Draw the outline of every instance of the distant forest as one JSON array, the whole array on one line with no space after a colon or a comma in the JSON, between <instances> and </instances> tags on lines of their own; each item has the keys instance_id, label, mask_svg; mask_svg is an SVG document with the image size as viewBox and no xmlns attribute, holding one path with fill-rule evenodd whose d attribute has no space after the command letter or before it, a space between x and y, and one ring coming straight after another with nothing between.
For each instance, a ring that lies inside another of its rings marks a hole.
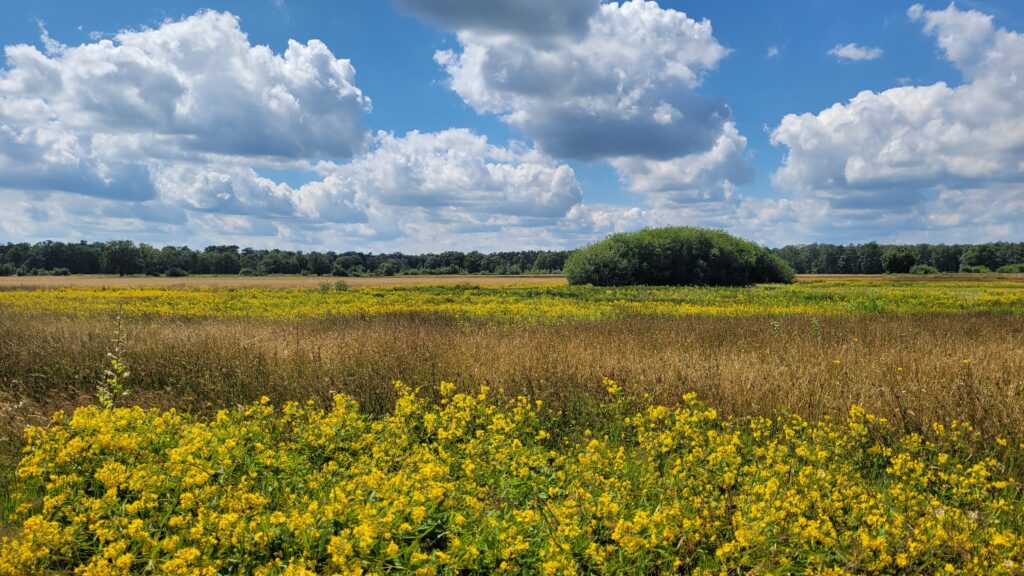
<instances>
[{"instance_id":1,"label":"distant forest","mask_svg":"<svg viewBox=\"0 0 1024 576\"><path fill-rule=\"evenodd\" d=\"M233 245L209 246L201 250L174 246L159 248L143 243L137 244L129 240L117 240L103 243L91 242L66 243L51 241L0 245L0 275L134 274L180 276L195 274L250 275L297 274L345 276L380 276L430 274L481 274L514 275L532 273L559 273L570 251L524 251L491 253L450 251L434 254L408 255L400 253L324 252L311 252L241 248Z\"/></svg>"},{"instance_id":2,"label":"distant forest","mask_svg":"<svg viewBox=\"0 0 1024 576\"><path fill-rule=\"evenodd\" d=\"M800 274L852 274L970 272L1024 272L1024 242L1015 243L1001 242L969 245L961 244L951 245L939 244L885 245L874 242L854 245L810 244L773 249L774 253L786 261Z\"/></svg>"},{"instance_id":3,"label":"distant forest","mask_svg":"<svg viewBox=\"0 0 1024 576\"><path fill-rule=\"evenodd\" d=\"M201 250L171 246L160 248L127 240L69 243L50 241L35 243L8 243L0 246L0 276L92 274L187 276L193 274L251 275L296 274L346 276L378 276L432 274L485 274L508 275L544 273L559 273L571 251L518 251L490 253L449 251L433 254L411 255L399 253L311 252L242 248L232 245L206 247ZM886 245L870 242L856 245L810 244L771 249L801 274L854 274L964 272L1024 272L1024 243L1001 242L970 245L921 244L913 245Z\"/></svg>"}]
</instances>

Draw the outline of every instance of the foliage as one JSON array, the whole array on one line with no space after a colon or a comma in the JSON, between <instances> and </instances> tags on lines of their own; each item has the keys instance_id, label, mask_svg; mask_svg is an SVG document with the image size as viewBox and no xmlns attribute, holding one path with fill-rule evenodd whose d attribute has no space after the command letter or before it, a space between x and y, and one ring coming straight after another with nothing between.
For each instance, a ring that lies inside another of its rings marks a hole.
<instances>
[{"instance_id":1,"label":"foliage","mask_svg":"<svg viewBox=\"0 0 1024 576\"><path fill-rule=\"evenodd\" d=\"M1020 263L1018 264L1010 264L999 267L996 271L1000 273L1024 273L1024 263Z\"/></svg>"},{"instance_id":2,"label":"foliage","mask_svg":"<svg viewBox=\"0 0 1024 576\"><path fill-rule=\"evenodd\" d=\"M485 387L477 394L456 393L453 385L441 383L441 402L433 405L403 387L394 413L378 421L361 415L351 400L339 395L329 411L291 403L278 410L264 402L218 413L210 422L174 412L79 407L71 417L57 413L48 427L27 430L27 450L18 470L22 488L21 531L0 547L0 575L58 572L124 574L154 570L164 574L505 574L800 573L847 574L934 573L1015 574L1024 560L1024 543L1017 520L1023 507L1016 482L1002 474L1000 461L972 453L969 425L935 426L935 440L897 433L891 425L853 406L845 423L807 422L796 417L731 421L689 395L676 408L625 401L616 382L606 381L605 431L553 437L543 405L521 398L505 404L493 400ZM32 490L44 496L32 505Z\"/></svg>"},{"instance_id":3,"label":"foliage","mask_svg":"<svg viewBox=\"0 0 1024 576\"><path fill-rule=\"evenodd\" d=\"M971 266L969 265L961 267L960 272L969 273L990 273L991 271L988 267L981 265L977 265Z\"/></svg>"},{"instance_id":4,"label":"foliage","mask_svg":"<svg viewBox=\"0 0 1024 576\"><path fill-rule=\"evenodd\" d=\"M961 268L979 268L995 269L1008 263L1001 257L998 248L991 244L983 244L981 245L972 246L965 251L961 259Z\"/></svg>"},{"instance_id":5,"label":"foliage","mask_svg":"<svg viewBox=\"0 0 1024 576\"><path fill-rule=\"evenodd\" d=\"M720 231L688 227L671 227L614 234L598 243L574 252L566 261L565 274L570 284L591 284L599 286L647 285L681 285L742 286L757 283L793 282L793 273L789 266L763 248Z\"/></svg>"},{"instance_id":6,"label":"foliage","mask_svg":"<svg viewBox=\"0 0 1024 576\"><path fill-rule=\"evenodd\" d=\"M910 274L925 275L936 274L940 272L936 267L926 264L916 264L909 269Z\"/></svg>"},{"instance_id":7,"label":"foliage","mask_svg":"<svg viewBox=\"0 0 1024 576\"><path fill-rule=\"evenodd\" d=\"M916 257L913 249L908 246L895 246L887 249L882 253L881 260L883 270L887 273L908 273L916 264Z\"/></svg>"},{"instance_id":8,"label":"foliage","mask_svg":"<svg viewBox=\"0 0 1024 576\"><path fill-rule=\"evenodd\" d=\"M901 259L899 269L905 265L908 253L914 257L910 265L923 264L934 266L941 272L958 272L962 265L984 265L992 269L1009 264L1024 263L1024 243L997 242L988 244L970 245L920 244L912 245L881 245L872 242L858 245L808 244L774 249L773 253L784 259L800 274L877 274L885 271L883 258L887 252L899 253Z\"/></svg>"},{"instance_id":9,"label":"foliage","mask_svg":"<svg viewBox=\"0 0 1024 576\"><path fill-rule=\"evenodd\" d=\"M357 252L264 250L227 245L214 245L197 251L185 246L167 246L159 248L129 240L118 240L105 243L69 243L46 241L34 244L24 243L0 244L0 275L28 274L64 268L73 274L144 274L156 276L170 269L177 269L192 274L242 275L267 274L299 274L347 276L385 276L401 274L494 274L559 273L570 252L529 250L484 254L474 250L467 253L452 251L435 254L408 255L399 253L379 254Z\"/></svg>"}]
</instances>

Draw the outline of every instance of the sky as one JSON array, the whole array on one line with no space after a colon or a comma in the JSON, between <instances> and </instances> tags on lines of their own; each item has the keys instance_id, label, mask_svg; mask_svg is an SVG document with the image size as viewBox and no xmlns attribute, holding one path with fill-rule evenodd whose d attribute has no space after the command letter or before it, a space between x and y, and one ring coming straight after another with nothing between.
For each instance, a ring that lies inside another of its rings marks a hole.
<instances>
[{"instance_id":1,"label":"sky","mask_svg":"<svg viewBox=\"0 0 1024 576\"><path fill-rule=\"evenodd\" d=\"M604 2L597 0L404 0L172 2L0 0L0 242L128 238L161 246L226 244L311 250L404 251L557 249L579 247L612 233L669 224L720 228L769 246L815 242L950 243L1024 239L1024 4L1016 0L971 0L917 3L888 0L679 0Z\"/></svg>"}]
</instances>

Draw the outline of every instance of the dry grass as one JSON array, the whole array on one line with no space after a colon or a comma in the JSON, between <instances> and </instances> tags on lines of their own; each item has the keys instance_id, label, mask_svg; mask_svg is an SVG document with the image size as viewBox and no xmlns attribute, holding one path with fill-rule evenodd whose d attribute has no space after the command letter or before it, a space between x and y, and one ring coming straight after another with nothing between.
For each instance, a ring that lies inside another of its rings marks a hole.
<instances>
[{"instance_id":1,"label":"dry grass","mask_svg":"<svg viewBox=\"0 0 1024 576\"><path fill-rule=\"evenodd\" d=\"M721 318L635 319L529 325L412 317L374 317L312 321L204 320L139 319L128 322L132 402L199 410L250 402L265 394L277 402L290 399L325 398L340 390L354 395L368 411L381 412L391 406L393 379L415 386L431 386L443 379L471 388L483 383L509 394L528 394L572 411L582 407L607 376L629 388L670 402L689 390L730 415L741 416L791 411L810 419L844 414L853 402L896 421L908 431L925 431L932 421L969 420L986 436L1024 437L1024 318L1019 316L961 315L928 315L908 317L877 316L822 319L816 331L810 317L783 318L777 331L768 318ZM5 427L0 436L16 437L21 424L43 421L55 407L69 407L93 398L112 328L110 320L37 315L10 315L0 319L0 390Z\"/></svg>"},{"instance_id":2,"label":"dry grass","mask_svg":"<svg viewBox=\"0 0 1024 576\"><path fill-rule=\"evenodd\" d=\"M94 288L254 288L317 288L326 283L332 285L339 280L351 287L400 287L407 286L468 284L480 286L506 286L563 285L567 282L561 275L421 275L378 277L347 277L287 275L257 276L239 276L199 275L184 277L161 277L135 276L123 277L108 275L46 276L0 277L0 289L40 289L73 287Z\"/></svg>"}]
</instances>

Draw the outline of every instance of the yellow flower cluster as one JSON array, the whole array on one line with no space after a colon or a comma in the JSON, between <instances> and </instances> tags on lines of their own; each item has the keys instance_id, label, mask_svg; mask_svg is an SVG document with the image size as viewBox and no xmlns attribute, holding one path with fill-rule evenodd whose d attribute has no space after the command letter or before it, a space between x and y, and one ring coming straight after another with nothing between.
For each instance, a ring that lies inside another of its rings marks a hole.
<instances>
[{"instance_id":1,"label":"yellow flower cluster","mask_svg":"<svg viewBox=\"0 0 1024 576\"><path fill-rule=\"evenodd\" d=\"M461 285L376 288L356 288L342 291L309 289L68 288L44 290L0 290L0 310L52 312L83 315L123 313L134 316L289 319L341 316L408 314L433 314L460 317L539 320L569 318L589 319L646 316L726 315L733 316L802 314L837 315L872 313L899 314L938 313L1024 313L1024 290L1018 282L871 282L846 280L736 288L688 287L646 287L532 286L481 287Z\"/></svg>"},{"instance_id":2,"label":"yellow flower cluster","mask_svg":"<svg viewBox=\"0 0 1024 576\"><path fill-rule=\"evenodd\" d=\"M339 395L330 410L291 403L278 410L265 402L220 413L205 422L177 412L82 407L71 416L57 414L48 428L29 429L27 449L19 470L24 500L20 533L0 547L0 575L72 573L84 575L144 573L177 574L655 574L877 574L916 573L1021 574L1024 551L1020 521L1024 511L1016 482L1002 476L1000 462L971 455L972 430L965 425L937 426L932 438L898 434L889 424L854 407L845 423L810 423L794 417L731 422L689 395L676 408L629 400L609 380L606 431L554 434L543 426L558 419L536 402L494 400L486 391L466 395L443 383L439 402L429 402L403 387L393 414L376 419L360 414L352 401Z\"/></svg>"}]
</instances>

